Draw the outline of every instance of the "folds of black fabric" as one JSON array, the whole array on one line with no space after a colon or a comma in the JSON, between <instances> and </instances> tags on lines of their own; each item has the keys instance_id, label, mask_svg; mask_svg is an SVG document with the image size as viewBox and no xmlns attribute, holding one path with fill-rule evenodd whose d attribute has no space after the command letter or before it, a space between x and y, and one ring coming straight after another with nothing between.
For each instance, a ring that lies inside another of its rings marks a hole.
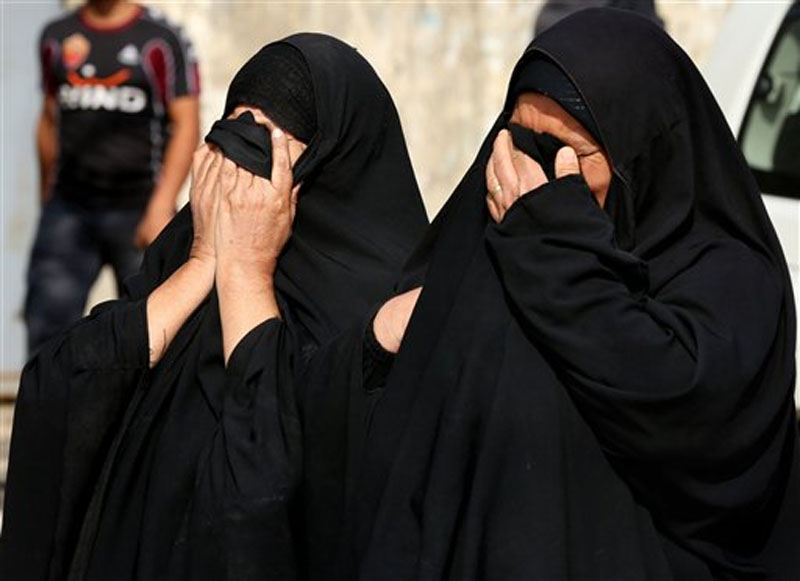
<instances>
[{"instance_id":1,"label":"folds of black fabric","mask_svg":"<svg viewBox=\"0 0 800 581\"><path fill-rule=\"evenodd\" d=\"M226 369L223 360L219 312L215 292L190 316L155 369L148 370L146 296L186 261L192 242L192 215L186 206L147 251L141 272L128 283L130 299L107 305L102 313L81 322L41 353L24 371L13 435L0 562L2 579L142 580L173 579L209 580L294 579L302 573L302 544L290 529L300 477L301 441L294 403L294 378L316 357L324 357L333 339L354 325L390 293L403 262L427 224L396 111L388 93L371 67L354 49L326 35L300 34L281 41L301 52L308 64L316 98L318 131L293 169L296 184L302 182L292 237L280 258L274 282L283 318L259 324L237 346Z\"/></svg>"},{"instance_id":2,"label":"folds of black fabric","mask_svg":"<svg viewBox=\"0 0 800 581\"><path fill-rule=\"evenodd\" d=\"M607 203L601 210L580 176L557 179L520 198L499 225L492 224L485 207L485 167L497 132L505 126L517 95L513 92L472 166L411 258L400 290L425 285L379 400L367 404L354 366L337 361L337 381L309 382L301 404L306 465L321 466L321 473L304 484L313 500L309 529L319 556L317 579L687 579L794 578L800 568L796 539L800 524L800 461L793 401L795 314L787 267L753 179L710 92L689 58L661 31L638 17L611 10L586 10L563 21L535 40L512 74L512 89L533 59L549 59L564 70L585 100L615 171Z\"/></svg>"},{"instance_id":3,"label":"folds of black fabric","mask_svg":"<svg viewBox=\"0 0 800 581\"><path fill-rule=\"evenodd\" d=\"M103 468L97 459L109 449L130 401L146 377L148 360L147 343L137 339L145 326L145 306L143 300L125 304L116 303L104 305L62 337L48 343L24 369L15 410L4 512L3 534L0 538L0 579L65 579L77 539L76 531L90 502L92 490Z\"/></svg>"}]
</instances>

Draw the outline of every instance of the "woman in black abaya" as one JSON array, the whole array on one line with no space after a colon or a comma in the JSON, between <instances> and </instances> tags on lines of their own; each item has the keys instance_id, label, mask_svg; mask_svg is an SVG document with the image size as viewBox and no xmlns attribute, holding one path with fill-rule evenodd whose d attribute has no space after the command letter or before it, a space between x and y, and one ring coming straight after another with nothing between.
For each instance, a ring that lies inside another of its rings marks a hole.
<instances>
[{"instance_id":1,"label":"woman in black abaya","mask_svg":"<svg viewBox=\"0 0 800 581\"><path fill-rule=\"evenodd\" d=\"M800 571L799 449L793 399L795 314L787 267L753 179L708 88L687 56L658 28L640 17L613 10L587 10L564 20L533 41L513 72L505 107L472 166L407 267L403 293L380 308L371 328L382 347L398 353L382 389L362 390L357 365L339 366L337 391L310 374L302 398L309 540L315 578L387 580L796 578ZM362 349L343 346L329 359L359 361ZM352 405L371 397L371 405Z\"/></svg>"},{"instance_id":2,"label":"woman in black abaya","mask_svg":"<svg viewBox=\"0 0 800 581\"><path fill-rule=\"evenodd\" d=\"M295 579L301 558L290 527L300 475L301 444L293 394L295 376L334 339L390 293L405 258L427 225L394 103L374 71L354 49L324 34L299 34L265 47L238 72L229 89L224 120L215 124L195 159L191 200L148 251L142 271L129 283L129 299L99 306L92 315L43 348L24 370L15 416L0 562L2 579L236 579Z\"/></svg>"}]
</instances>

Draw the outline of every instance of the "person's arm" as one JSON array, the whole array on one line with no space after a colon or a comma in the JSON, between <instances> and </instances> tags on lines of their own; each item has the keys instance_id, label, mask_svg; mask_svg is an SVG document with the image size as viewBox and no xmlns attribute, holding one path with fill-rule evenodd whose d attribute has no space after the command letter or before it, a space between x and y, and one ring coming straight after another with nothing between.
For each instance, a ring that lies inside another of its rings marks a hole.
<instances>
[{"instance_id":1,"label":"person's arm","mask_svg":"<svg viewBox=\"0 0 800 581\"><path fill-rule=\"evenodd\" d=\"M156 186L150 198L147 208L135 234L135 242L138 247L144 247L150 244L174 215L177 196L192 164L192 153L196 148L199 137L199 105L197 96L190 95L172 99L167 108L170 126L170 136L165 151L163 163L159 174Z\"/></svg>"},{"instance_id":2,"label":"person's arm","mask_svg":"<svg viewBox=\"0 0 800 581\"><path fill-rule=\"evenodd\" d=\"M42 110L36 127L36 139L40 174L39 178L40 192L40 200L42 207L50 199L56 161L58 153L57 132L57 101L54 95L47 94L44 99Z\"/></svg>"},{"instance_id":3,"label":"person's arm","mask_svg":"<svg viewBox=\"0 0 800 581\"><path fill-rule=\"evenodd\" d=\"M405 331L423 287L418 287L394 297L383 304L376 314L371 325L375 338L382 348L393 354L399 351Z\"/></svg>"},{"instance_id":4,"label":"person's arm","mask_svg":"<svg viewBox=\"0 0 800 581\"><path fill-rule=\"evenodd\" d=\"M281 250L290 236L296 198L292 190L292 176L287 137L283 132L277 129L271 133L273 156L271 180L267 180L235 166L232 161L225 159L220 179L222 192L217 223L216 244L217 262L216 279L222 327L224 357L227 363L235 347L247 333L266 320L280 317L273 284L273 276Z\"/></svg>"},{"instance_id":5,"label":"person's arm","mask_svg":"<svg viewBox=\"0 0 800 581\"><path fill-rule=\"evenodd\" d=\"M497 222L487 227L487 246L517 323L559 371L559 376L607 451L627 457L684 458L699 465L722 458L726 440L718 436L744 418L741 397L758 382L759 373L780 329L785 291L779 266L742 242L722 236L699 238L671 255L685 262L664 280L664 261L654 264L617 247L613 222L600 205L574 163L568 165L564 147L556 158L556 180L531 186L518 164L537 164L526 156L500 152L494 162L500 195L491 192L494 181L487 175L490 211Z\"/></svg>"},{"instance_id":6,"label":"person's arm","mask_svg":"<svg viewBox=\"0 0 800 581\"><path fill-rule=\"evenodd\" d=\"M205 143L195 152L192 170L193 180L190 198L192 213L194 237L189 259L147 297L147 320L150 362L151 368L157 364L184 323L195 309L204 301L213 287L216 258L214 235L220 188L218 179L223 159L220 153L211 151Z\"/></svg>"}]
</instances>

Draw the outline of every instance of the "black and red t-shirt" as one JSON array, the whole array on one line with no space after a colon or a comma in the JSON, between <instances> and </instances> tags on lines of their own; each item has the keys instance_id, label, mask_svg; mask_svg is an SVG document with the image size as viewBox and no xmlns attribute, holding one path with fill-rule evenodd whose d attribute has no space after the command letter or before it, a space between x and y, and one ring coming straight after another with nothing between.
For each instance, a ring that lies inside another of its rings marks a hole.
<instances>
[{"instance_id":1,"label":"black and red t-shirt","mask_svg":"<svg viewBox=\"0 0 800 581\"><path fill-rule=\"evenodd\" d=\"M168 104L176 97L199 94L199 79L197 65L191 44L179 27L169 23L154 9L138 7L137 13L124 25L111 29L99 29L86 22L80 9L47 25L42 34L40 44L44 91L57 99L59 114L58 126L59 156L55 188L56 194L88 205L144 205L152 192L160 167L169 129L167 113Z\"/></svg>"}]
</instances>

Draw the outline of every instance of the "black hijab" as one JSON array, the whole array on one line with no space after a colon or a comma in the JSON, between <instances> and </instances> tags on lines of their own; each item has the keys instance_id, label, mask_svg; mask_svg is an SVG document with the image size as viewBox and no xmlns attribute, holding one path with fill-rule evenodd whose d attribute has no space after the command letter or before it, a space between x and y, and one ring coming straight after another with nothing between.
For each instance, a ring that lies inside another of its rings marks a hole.
<instances>
[{"instance_id":1,"label":"black hijab","mask_svg":"<svg viewBox=\"0 0 800 581\"><path fill-rule=\"evenodd\" d=\"M628 578L789 578L799 569L796 535L800 521L797 432L793 400L795 321L788 269L753 179L712 96L692 62L664 32L642 18L614 10L586 10L566 19L533 41L514 70L504 111L487 137L475 161L407 265L401 290L425 283L385 390L366 416L364 432L321 446L307 440L307 460L345 445L348 500L336 515L346 532L336 554L322 555L320 570L337 562L340 578L389 579ZM580 94L613 165L614 177L605 211L598 206L581 177L557 179L522 197L496 225L486 212L484 170L496 133L506 125L518 93L542 59L560 68ZM322 387L314 384L304 398L305 430L326 420ZM309 530L323 535L337 526L312 520Z\"/></svg>"},{"instance_id":2,"label":"black hijab","mask_svg":"<svg viewBox=\"0 0 800 581\"><path fill-rule=\"evenodd\" d=\"M300 33L264 47L246 63L233 79L226 102L225 116L241 103L270 107L271 103L284 104L290 99L275 97L275 86L254 79L260 69L270 81L275 75L266 58L285 63L287 50L303 54L313 87L314 121L298 121L308 97L298 97L290 115L264 110L277 121L281 119L299 135L311 135L307 147L293 168L294 182L302 184L291 238L280 259L275 279L280 301L285 301L303 328L315 338L335 332L370 305L396 280L396 272L427 223L396 110L389 94L369 64L354 49L325 34ZM191 223L188 205L147 258L154 265L129 283L133 298L142 296L154 286L153 273L165 278L181 263L191 243ZM308 82L299 80L294 85L301 85L305 96ZM293 76L302 76L296 63L292 68Z\"/></svg>"},{"instance_id":3,"label":"black hijab","mask_svg":"<svg viewBox=\"0 0 800 581\"><path fill-rule=\"evenodd\" d=\"M406 257L428 224L393 101L373 69L352 47L322 34L297 34L262 49L237 76L226 106L260 103L275 120L282 116L268 107L275 97L259 91L259 71L266 73L272 56L285 65L287 55L309 77L298 85L313 87L314 123L308 146L293 168L295 183L302 182L292 235L278 262L274 285L283 318L263 322L243 338L224 367L218 303L215 292L188 318L157 367L147 370L146 296L187 260L193 237L190 209L184 207L147 251L141 272L128 282L129 299L105 305L42 351L24 370L16 413L0 568L9 578L86 580L93 579L296 579L299 558L292 523L301 464L301 445L294 399L294 377L339 334L349 328L389 294ZM248 76L252 91L241 96L239 81Z\"/></svg>"}]
</instances>

